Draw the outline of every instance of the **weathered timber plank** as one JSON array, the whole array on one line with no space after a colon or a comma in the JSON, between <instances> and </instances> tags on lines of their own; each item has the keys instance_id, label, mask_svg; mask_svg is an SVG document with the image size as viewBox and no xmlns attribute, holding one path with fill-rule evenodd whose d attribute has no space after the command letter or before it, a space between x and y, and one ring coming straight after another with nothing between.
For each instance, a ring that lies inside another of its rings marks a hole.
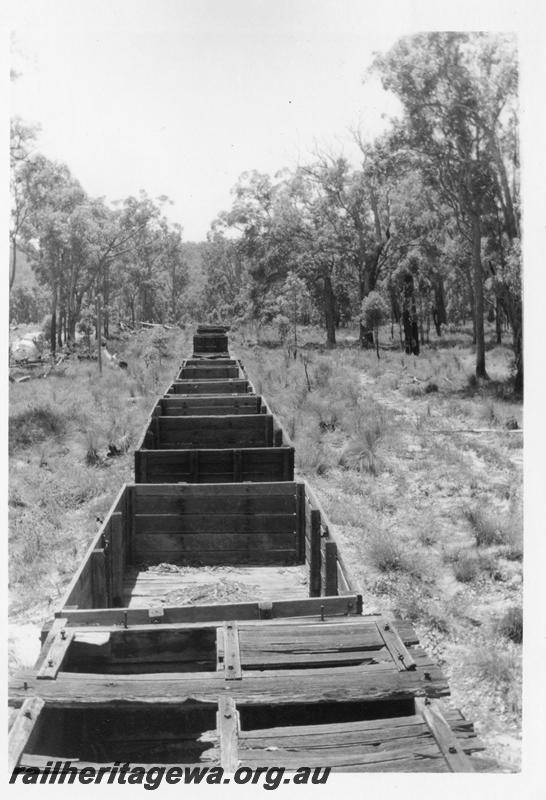
<instances>
[{"instance_id":1,"label":"weathered timber plank","mask_svg":"<svg viewBox=\"0 0 546 800\"><path fill-rule=\"evenodd\" d=\"M238 714L235 703L232 697L226 696L220 696L218 700L217 727L219 736L220 758L221 765L224 770L229 773L234 773L239 764L238 751Z\"/></svg>"},{"instance_id":2,"label":"weathered timber plank","mask_svg":"<svg viewBox=\"0 0 546 800\"><path fill-rule=\"evenodd\" d=\"M194 366L219 364L222 365L231 366L238 365L238 360L234 358L214 358L206 357L204 358L192 358L184 359L181 368L187 366Z\"/></svg>"},{"instance_id":3,"label":"weathered timber plank","mask_svg":"<svg viewBox=\"0 0 546 800\"><path fill-rule=\"evenodd\" d=\"M42 646L37 659L34 665L34 669L38 671L44 663L48 651L54 641L61 630L65 629L67 625L67 620L62 617L54 619L45 634L45 625L42 631Z\"/></svg>"},{"instance_id":4,"label":"weathered timber plank","mask_svg":"<svg viewBox=\"0 0 546 800\"><path fill-rule=\"evenodd\" d=\"M152 551L143 551L141 557L147 561L156 564L167 562L174 563L178 566L198 568L207 566L214 567L229 566L258 568L275 567L288 567L300 564L295 549L261 551L257 549L237 550L217 550L199 551L195 550L175 553L171 550L156 549ZM186 586L181 578L178 586L169 584L169 593L178 590L182 592ZM130 607L135 607L136 594L131 593L131 598L127 600ZM255 596L256 592L249 589L246 595ZM125 595L128 589L124 589Z\"/></svg>"},{"instance_id":5,"label":"weathered timber plank","mask_svg":"<svg viewBox=\"0 0 546 800\"><path fill-rule=\"evenodd\" d=\"M236 365L216 366L211 365L203 366L186 366L181 369L176 380L181 380L188 379L192 380L221 379L237 378L241 376L239 369Z\"/></svg>"},{"instance_id":6,"label":"weathered timber plank","mask_svg":"<svg viewBox=\"0 0 546 800\"><path fill-rule=\"evenodd\" d=\"M435 742L424 741L414 747L408 746L399 750L364 754L354 753L337 750L328 750L321 754L310 754L302 752L294 754L289 752L263 753L256 754L259 764L267 767L282 763L285 768L290 770L298 767L304 762L307 767L329 766L334 769L345 767L350 767L352 772L356 768L361 767L363 771L379 771L383 772L400 771L413 771L417 772L426 771L440 772L445 771L442 767L443 760ZM257 766L258 763L240 753L242 765ZM405 768L398 770L397 766L403 763ZM423 765L428 767L422 770ZM408 769L408 765L414 766Z\"/></svg>"},{"instance_id":7,"label":"weathered timber plank","mask_svg":"<svg viewBox=\"0 0 546 800\"><path fill-rule=\"evenodd\" d=\"M202 450L222 448L227 449L267 447L266 437L263 431L243 430L239 431L233 430L219 430L216 434L212 431L207 431L176 435L170 434L168 439L161 440L158 449L162 451L179 450Z\"/></svg>"},{"instance_id":8,"label":"weathered timber plank","mask_svg":"<svg viewBox=\"0 0 546 800\"><path fill-rule=\"evenodd\" d=\"M427 672L428 681L420 670L399 672L390 666L370 665L364 669L360 666L336 668L334 681L331 668L259 672L247 671L242 680L229 682L229 690L238 705L338 702L364 702L407 699L420 696L439 697L448 695L448 685L440 670L431 666ZM156 674L103 676L95 674L81 673L75 676L71 673L59 673L56 681L38 681L32 672L22 672L12 678L9 692L10 704L16 706L29 696L39 694L45 701L54 705L116 705L131 702L178 704L189 698L204 702L214 702L214 698L222 694L226 683L221 673L162 673Z\"/></svg>"},{"instance_id":9,"label":"weathered timber plank","mask_svg":"<svg viewBox=\"0 0 546 800\"><path fill-rule=\"evenodd\" d=\"M179 513L178 515L172 514L136 514L135 519L135 535L138 539L141 534L155 535L175 533L199 536L201 534L220 534L224 531L226 535L245 534L290 534L292 546L295 546L297 533L297 518L295 514L263 514L259 513L251 514L209 514L205 509L201 514Z\"/></svg>"},{"instance_id":10,"label":"weathered timber plank","mask_svg":"<svg viewBox=\"0 0 546 800\"><path fill-rule=\"evenodd\" d=\"M310 595L313 597L319 597L322 592L322 578L321 574L322 564L321 541L320 510L312 509L310 513L310 587Z\"/></svg>"},{"instance_id":11,"label":"weathered timber plank","mask_svg":"<svg viewBox=\"0 0 546 800\"><path fill-rule=\"evenodd\" d=\"M384 643L375 623L353 619L340 624L314 623L301 628L288 623L280 623L274 626L266 626L258 630L244 624L239 624L240 631L241 647L245 649L261 648L266 647L271 650L282 652L289 651L312 651L337 650L358 651L364 649L378 649L383 647Z\"/></svg>"},{"instance_id":12,"label":"weathered timber plank","mask_svg":"<svg viewBox=\"0 0 546 800\"><path fill-rule=\"evenodd\" d=\"M120 604L123 591L123 582L126 562L125 559L125 551L123 539L123 521L121 512L116 512L111 515L110 522L110 548L109 553L112 582L112 603L116 605Z\"/></svg>"},{"instance_id":13,"label":"weathered timber plank","mask_svg":"<svg viewBox=\"0 0 546 800\"><path fill-rule=\"evenodd\" d=\"M415 662L409 653L401 638L395 629L389 621L385 621L377 624L378 631L390 653L395 664L400 671L407 670L412 670L416 668Z\"/></svg>"},{"instance_id":14,"label":"weathered timber plank","mask_svg":"<svg viewBox=\"0 0 546 800\"><path fill-rule=\"evenodd\" d=\"M93 607L101 608L105 608L109 606L109 602L107 584L106 563L105 552L103 548L99 549L95 549L91 554L90 559L90 564L92 580L92 587Z\"/></svg>"},{"instance_id":15,"label":"weathered timber plank","mask_svg":"<svg viewBox=\"0 0 546 800\"><path fill-rule=\"evenodd\" d=\"M305 561L305 528L306 524L305 515L305 488L304 484L300 483L297 486L296 505L297 525L296 529L297 533L297 549L300 560L303 564Z\"/></svg>"},{"instance_id":16,"label":"weathered timber plank","mask_svg":"<svg viewBox=\"0 0 546 800\"><path fill-rule=\"evenodd\" d=\"M263 414L240 414L238 415L210 415L189 417L185 416L165 416L155 417L159 420L160 436L160 442L172 435L179 435L181 431L189 434L202 435L208 433L218 435L222 432L230 430L237 431L257 431L261 433L272 426L272 416Z\"/></svg>"},{"instance_id":17,"label":"weathered timber plank","mask_svg":"<svg viewBox=\"0 0 546 800\"><path fill-rule=\"evenodd\" d=\"M443 714L440 704L426 698L425 700L416 699L416 710L421 714L436 742L451 772L474 772L471 761L467 757L456 736L451 729Z\"/></svg>"},{"instance_id":18,"label":"weathered timber plank","mask_svg":"<svg viewBox=\"0 0 546 800\"><path fill-rule=\"evenodd\" d=\"M211 395L207 397L193 396L195 397L171 396L160 400L161 416L168 417L173 416L177 417L182 416L190 417L197 416L207 416L214 415L218 416L258 414L260 409L260 397L253 395Z\"/></svg>"},{"instance_id":19,"label":"weathered timber plank","mask_svg":"<svg viewBox=\"0 0 546 800\"><path fill-rule=\"evenodd\" d=\"M233 479L236 483L241 481L242 473L243 453L239 450L233 450Z\"/></svg>"},{"instance_id":20,"label":"weathered timber plank","mask_svg":"<svg viewBox=\"0 0 546 800\"><path fill-rule=\"evenodd\" d=\"M241 755L252 752L258 753L262 749L299 751L326 755L328 750L335 748L334 752L345 753L352 752L364 754L399 750L424 743L431 744L433 739L429 729L421 720L421 725L416 724L383 729L379 728L373 731L358 730L357 728L343 730L343 725L333 726L328 723L323 723L321 732L309 733L306 726L293 726L291 736L270 735L266 729L261 736L248 739L245 731L240 734L240 749ZM483 749L483 745L476 745L476 738L473 733L465 731L457 737L465 752L478 752ZM336 733L331 729L336 727Z\"/></svg>"},{"instance_id":21,"label":"weathered timber plank","mask_svg":"<svg viewBox=\"0 0 546 800\"><path fill-rule=\"evenodd\" d=\"M337 545L335 541L325 540L324 544L325 576L324 594L328 596L336 595L338 594L337 583Z\"/></svg>"},{"instance_id":22,"label":"weathered timber plank","mask_svg":"<svg viewBox=\"0 0 546 800\"><path fill-rule=\"evenodd\" d=\"M250 448L241 450L229 449L182 450L174 449L146 451L146 474L140 473L138 483L171 483L180 482L223 483L247 481L264 482L293 481L293 451L284 448ZM195 469L191 468L194 460L196 464Z\"/></svg>"},{"instance_id":23,"label":"weathered timber plank","mask_svg":"<svg viewBox=\"0 0 546 800\"><path fill-rule=\"evenodd\" d=\"M214 394L245 394L250 392L250 385L248 380L244 379L230 379L226 380L192 381L176 381L170 385L167 391L167 395L199 395L204 396Z\"/></svg>"},{"instance_id":24,"label":"weathered timber plank","mask_svg":"<svg viewBox=\"0 0 546 800\"><path fill-rule=\"evenodd\" d=\"M174 556L178 554L185 555L192 554L196 556L200 554L214 553L220 550L224 553L231 552L251 552L262 550L265 559L268 552L281 551L289 551L294 559L298 558L294 533L283 531L264 533L260 532L250 533L213 532L189 534L184 532L178 533L165 533L159 530L152 533L144 533L137 535L136 544L136 551L137 559L142 558L146 559L156 551L169 552Z\"/></svg>"},{"instance_id":25,"label":"weathered timber plank","mask_svg":"<svg viewBox=\"0 0 546 800\"><path fill-rule=\"evenodd\" d=\"M8 739L8 772L10 774L18 763L26 747L27 748L38 723L45 702L40 696L35 696L24 700L20 710L10 731Z\"/></svg>"},{"instance_id":26,"label":"weathered timber plank","mask_svg":"<svg viewBox=\"0 0 546 800\"><path fill-rule=\"evenodd\" d=\"M164 607L163 622L168 623L196 623L222 621L227 619L250 620L260 620L259 602L244 602L242 603L192 606ZM356 614L357 596L351 598L346 597L275 600L271 602L271 614L273 618L308 617L319 619L322 609L326 618L344 618L348 612L348 603L352 604L349 614ZM144 625L149 621L147 609L80 609L76 610L65 608L56 614L65 617L69 625L83 626L90 625L124 625L126 621L131 625Z\"/></svg>"},{"instance_id":27,"label":"weathered timber plank","mask_svg":"<svg viewBox=\"0 0 546 800\"><path fill-rule=\"evenodd\" d=\"M223 639L225 676L226 680L241 680L242 676L238 629L236 621L225 621L223 628Z\"/></svg>"},{"instance_id":28,"label":"weathered timber plank","mask_svg":"<svg viewBox=\"0 0 546 800\"><path fill-rule=\"evenodd\" d=\"M249 670L264 669L292 669L305 666L319 667L360 665L364 667L381 664L385 666L392 663L392 659L385 647L380 650L356 650L335 652L331 651L315 652L293 652L284 654L280 652L252 652L244 651L241 657L244 668ZM424 669L434 666L434 662L428 655L418 659L419 668Z\"/></svg>"},{"instance_id":29,"label":"weathered timber plank","mask_svg":"<svg viewBox=\"0 0 546 800\"><path fill-rule=\"evenodd\" d=\"M336 567L337 571L337 575L338 593L341 595L346 593L350 594L352 590L351 590L349 585L346 579L339 561L337 561Z\"/></svg>"},{"instance_id":30,"label":"weathered timber plank","mask_svg":"<svg viewBox=\"0 0 546 800\"><path fill-rule=\"evenodd\" d=\"M337 542L337 538L334 533L330 522L321 504L309 484L306 481L306 495L311 506L320 512L322 523L330 540ZM337 559L342 567L346 580L352 591L360 595L362 594L361 588L353 576L352 571L348 566L344 559L341 550L337 555Z\"/></svg>"},{"instance_id":31,"label":"weathered timber plank","mask_svg":"<svg viewBox=\"0 0 546 800\"><path fill-rule=\"evenodd\" d=\"M415 731L427 726L420 714L411 714L406 716L377 718L370 720L366 719L347 722L316 723L308 725L290 725L241 731L240 736L241 746L254 746L254 739L261 743L270 742L277 743L281 746L286 746L297 742L302 735L306 736L311 747L316 742L319 747L321 741L329 742L332 736L331 742L342 741L345 736L352 737L352 740L370 744L392 738L412 737ZM461 712L456 710L447 715L450 724L455 726L461 723ZM467 728L463 733L472 733Z\"/></svg>"},{"instance_id":32,"label":"weathered timber plank","mask_svg":"<svg viewBox=\"0 0 546 800\"><path fill-rule=\"evenodd\" d=\"M278 448L261 447L245 448L220 448L151 450L141 451L146 453L148 460L160 467L164 465L172 469L177 469L189 472L191 454L195 453L199 461L200 471L207 470L214 472L220 472L233 473L233 458L236 451L240 452L242 471L250 472L279 467L282 459L291 457L291 449L284 447ZM276 480L266 481L276 483L284 481L283 477Z\"/></svg>"},{"instance_id":33,"label":"weathered timber plank","mask_svg":"<svg viewBox=\"0 0 546 800\"><path fill-rule=\"evenodd\" d=\"M225 488L231 485L235 488L242 489L244 485L232 484L221 484L222 488L216 495L210 490L199 497L186 494L177 494L173 489L168 493L164 491L165 484L137 484L139 489L144 486L148 489L156 486L162 489L162 494L155 496L149 495L141 496L137 495L134 513L139 515L154 514L158 516L202 514L205 506L208 515L242 514L251 515L263 513L272 516L276 515L293 514L295 510L295 496L277 494L253 496L247 494L229 495L225 494ZM170 486L184 490L209 485L205 484L168 484ZM254 485L245 483L244 487Z\"/></svg>"},{"instance_id":34,"label":"weathered timber plank","mask_svg":"<svg viewBox=\"0 0 546 800\"><path fill-rule=\"evenodd\" d=\"M259 498L270 496L287 496L295 498L297 482L272 482L261 484L251 484L238 486L227 485L221 489L217 486L209 487L205 485L195 486L190 485L182 487L175 484L162 486L150 485L140 485L136 487L137 500L144 497L160 497L164 500L174 496L182 498L193 497L203 498L208 495L217 496L221 494L232 497Z\"/></svg>"},{"instance_id":35,"label":"weathered timber plank","mask_svg":"<svg viewBox=\"0 0 546 800\"><path fill-rule=\"evenodd\" d=\"M74 638L74 631L68 630L62 628L57 634L48 648L43 662L37 673L37 678L42 679L55 679L58 673L62 668L68 657L68 652Z\"/></svg>"}]
</instances>

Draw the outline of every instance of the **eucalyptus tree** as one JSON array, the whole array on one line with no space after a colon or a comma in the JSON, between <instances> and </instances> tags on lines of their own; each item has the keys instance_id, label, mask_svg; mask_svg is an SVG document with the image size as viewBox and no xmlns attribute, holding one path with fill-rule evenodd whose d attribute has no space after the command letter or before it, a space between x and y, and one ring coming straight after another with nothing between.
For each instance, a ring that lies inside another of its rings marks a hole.
<instances>
[{"instance_id":1,"label":"eucalyptus tree","mask_svg":"<svg viewBox=\"0 0 546 800\"><path fill-rule=\"evenodd\" d=\"M33 181L33 174L37 165L32 156L36 138L37 128L23 122L20 118L16 117L10 121L10 193L11 197L9 239L10 245L10 269L9 286L11 291L15 280L18 250L21 246L25 233L25 227L28 223L31 206L29 190L29 186Z\"/></svg>"},{"instance_id":2,"label":"eucalyptus tree","mask_svg":"<svg viewBox=\"0 0 546 800\"><path fill-rule=\"evenodd\" d=\"M58 341L58 331L57 314L64 289L71 259L71 224L72 214L85 199L85 194L79 182L73 178L67 166L49 160L42 156L37 156L33 161L32 177L26 188L29 207L27 223L25 227L25 249L39 280L48 287L50 294L50 349L55 354Z\"/></svg>"},{"instance_id":3,"label":"eucalyptus tree","mask_svg":"<svg viewBox=\"0 0 546 800\"><path fill-rule=\"evenodd\" d=\"M434 179L443 201L451 207L461 234L467 241L471 257L476 339L476 376L486 379L484 323L484 279L482 259L482 238L486 217L494 211L500 188L508 220L512 219L514 210L506 192L506 176L503 171L500 147L503 113L510 98L514 96L517 80L512 59L504 57L510 46L505 37L492 37L486 34L446 33L426 33L401 39L387 54L376 58L375 67L380 73L384 87L398 95L404 110L403 129L399 130L400 137L428 164L430 177Z\"/></svg>"}]
</instances>

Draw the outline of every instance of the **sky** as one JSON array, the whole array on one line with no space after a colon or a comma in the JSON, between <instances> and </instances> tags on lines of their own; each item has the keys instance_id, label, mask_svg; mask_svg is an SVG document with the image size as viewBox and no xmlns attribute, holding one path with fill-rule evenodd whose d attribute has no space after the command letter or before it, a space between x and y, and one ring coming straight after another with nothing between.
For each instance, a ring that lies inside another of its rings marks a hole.
<instances>
[{"instance_id":1,"label":"sky","mask_svg":"<svg viewBox=\"0 0 546 800\"><path fill-rule=\"evenodd\" d=\"M37 148L49 157L66 163L90 195L116 200L145 189L151 196L167 195L173 202L168 215L183 226L185 240L203 240L215 215L230 206L230 191L241 173L254 169L271 173L309 160L320 150L343 154L358 164L358 152L350 130L358 129L370 139L386 128L388 118L400 109L397 99L383 91L377 78L366 74L375 52L389 49L400 35L435 27L474 27L479 21L473 11L466 20L422 13L427 3L311 0L107 0L69 0L12 0L10 15L12 34L12 65L21 76L11 84L10 113L41 126ZM516 23L517 11L506 4L507 14Z\"/></svg>"},{"instance_id":2,"label":"sky","mask_svg":"<svg viewBox=\"0 0 546 800\"><path fill-rule=\"evenodd\" d=\"M319 14L304 18L282 3L214 2L206 3L163 2L145 3L136 1L129 6L124 2L81 4L49 3L45 18L35 11L45 4L23 3L34 13L16 15L13 64L21 76L12 84L11 113L42 125L38 148L51 158L65 161L90 194L117 199L144 189L153 196L167 194L174 203L169 215L183 224L186 239L203 239L215 215L230 204L230 190L241 173L251 169L272 172L310 158L314 150L324 147L357 156L348 128L359 127L369 136L386 127L381 113L395 113L399 104L380 89L377 78L366 88L361 83L374 49L390 47L396 37L389 31L356 30L347 25L331 26Z\"/></svg>"}]
</instances>

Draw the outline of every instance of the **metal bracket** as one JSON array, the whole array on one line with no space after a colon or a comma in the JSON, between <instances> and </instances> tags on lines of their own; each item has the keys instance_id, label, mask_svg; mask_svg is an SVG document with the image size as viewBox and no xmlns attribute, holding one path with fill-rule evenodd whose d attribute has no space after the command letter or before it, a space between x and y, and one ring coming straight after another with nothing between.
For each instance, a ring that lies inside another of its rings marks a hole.
<instances>
[{"instance_id":1,"label":"metal bracket","mask_svg":"<svg viewBox=\"0 0 546 800\"><path fill-rule=\"evenodd\" d=\"M164 616L164 607L153 607L148 609L148 614L149 620L153 623L158 623Z\"/></svg>"}]
</instances>

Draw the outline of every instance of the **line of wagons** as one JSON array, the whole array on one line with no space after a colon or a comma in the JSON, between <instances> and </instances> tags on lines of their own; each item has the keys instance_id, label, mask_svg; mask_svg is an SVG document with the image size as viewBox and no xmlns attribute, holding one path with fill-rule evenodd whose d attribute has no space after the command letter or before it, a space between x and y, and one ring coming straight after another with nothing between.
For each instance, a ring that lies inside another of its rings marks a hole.
<instances>
[{"instance_id":1,"label":"line of wagons","mask_svg":"<svg viewBox=\"0 0 546 800\"><path fill-rule=\"evenodd\" d=\"M134 765L211 765L233 771L241 766L330 767L335 771L406 772L488 771L494 767L468 720L450 702L446 677L420 645L411 623L381 615L363 613L362 594L350 573L329 520L306 481L294 477L294 447L264 398L256 392L240 360L229 355L226 328L200 325L193 339L193 357L183 361L174 381L155 404L135 453L135 482L123 486L75 574L53 619L43 630L41 652L33 669L18 672L10 681L9 704L16 710L9 737L10 766L40 768L62 758L80 767L128 762Z\"/></svg>"}]
</instances>

